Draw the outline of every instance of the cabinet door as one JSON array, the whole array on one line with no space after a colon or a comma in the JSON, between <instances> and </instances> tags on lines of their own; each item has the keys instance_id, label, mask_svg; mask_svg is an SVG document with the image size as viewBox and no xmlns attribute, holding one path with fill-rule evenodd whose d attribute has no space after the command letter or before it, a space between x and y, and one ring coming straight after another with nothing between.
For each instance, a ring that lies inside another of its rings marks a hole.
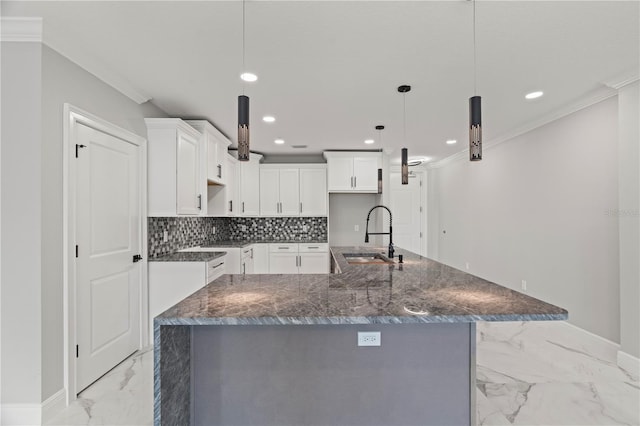
<instances>
[{"instance_id":1,"label":"cabinet door","mask_svg":"<svg viewBox=\"0 0 640 426\"><path fill-rule=\"evenodd\" d=\"M279 174L280 211L280 215L292 216L298 216L300 211L299 186L299 169L280 169Z\"/></svg>"},{"instance_id":2,"label":"cabinet door","mask_svg":"<svg viewBox=\"0 0 640 426\"><path fill-rule=\"evenodd\" d=\"M215 166L215 174L217 182L222 185L226 185L227 181L226 159L228 155L227 144L219 141L216 144L216 149L217 163Z\"/></svg>"},{"instance_id":3,"label":"cabinet door","mask_svg":"<svg viewBox=\"0 0 640 426\"><path fill-rule=\"evenodd\" d=\"M218 149L216 141L210 135L205 135L206 140L207 160L206 158L207 176L207 181L217 182L219 181L218 174Z\"/></svg>"},{"instance_id":4,"label":"cabinet door","mask_svg":"<svg viewBox=\"0 0 640 426\"><path fill-rule=\"evenodd\" d=\"M199 140L178 131L177 136L177 165L176 180L177 184L176 189L176 202L177 214L182 215L197 215L201 212L202 201L200 192L201 188L200 180L199 147Z\"/></svg>"},{"instance_id":5,"label":"cabinet door","mask_svg":"<svg viewBox=\"0 0 640 426\"><path fill-rule=\"evenodd\" d=\"M327 173L326 169L300 169L300 214L303 216L327 216Z\"/></svg>"},{"instance_id":6,"label":"cabinet door","mask_svg":"<svg viewBox=\"0 0 640 426\"><path fill-rule=\"evenodd\" d=\"M279 169L260 169L260 184L259 182L260 190L260 212L261 216L275 216L279 214Z\"/></svg>"},{"instance_id":7,"label":"cabinet door","mask_svg":"<svg viewBox=\"0 0 640 426\"><path fill-rule=\"evenodd\" d=\"M254 260L253 269L254 274L266 274L270 273L269 268L269 244L253 244L253 262Z\"/></svg>"},{"instance_id":8,"label":"cabinet door","mask_svg":"<svg viewBox=\"0 0 640 426\"><path fill-rule=\"evenodd\" d=\"M299 273L303 274L324 273L329 273L329 256L327 252L322 253L299 253Z\"/></svg>"},{"instance_id":9,"label":"cabinet door","mask_svg":"<svg viewBox=\"0 0 640 426\"><path fill-rule=\"evenodd\" d=\"M239 162L240 172L240 197L239 214L246 216L258 216L260 213L259 205L260 207L260 170L258 161L254 159L248 162Z\"/></svg>"},{"instance_id":10,"label":"cabinet door","mask_svg":"<svg viewBox=\"0 0 640 426\"><path fill-rule=\"evenodd\" d=\"M298 252L293 253L270 253L269 260L269 269L271 274L298 274L297 260Z\"/></svg>"},{"instance_id":11,"label":"cabinet door","mask_svg":"<svg viewBox=\"0 0 640 426\"><path fill-rule=\"evenodd\" d=\"M354 185L356 191L368 191L377 192L377 181L378 157L356 157L353 159L354 175Z\"/></svg>"},{"instance_id":12,"label":"cabinet door","mask_svg":"<svg viewBox=\"0 0 640 426\"><path fill-rule=\"evenodd\" d=\"M353 177L353 157L345 157L343 158L330 158L327 160L328 168L328 191L352 191Z\"/></svg>"},{"instance_id":13,"label":"cabinet door","mask_svg":"<svg viewBox=\"0 0 640 426\"><path fill-rule=\"evenodd\" d=\"M238 161L226 153L227 158L226 161L227 183L225 188L226 192L226 204L227 216L236 216L239 211L238 195L239 189L239 176Z\"/></svg>"}]
</instances>

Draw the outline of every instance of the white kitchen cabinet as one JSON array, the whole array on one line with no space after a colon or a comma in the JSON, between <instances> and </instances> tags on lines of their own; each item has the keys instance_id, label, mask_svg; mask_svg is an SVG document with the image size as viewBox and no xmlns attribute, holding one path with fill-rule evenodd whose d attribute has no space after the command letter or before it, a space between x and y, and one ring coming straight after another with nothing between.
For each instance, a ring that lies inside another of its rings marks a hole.
<instances>
[{"instance_id":1,"label":"white kitchen cabinet","mask_svg":"<svg viewBox=\"0 0 640 426\"><path fill-rule=\"evenodd\" d=\"M309 164L305 165L287 164L261 164L260 169L260 216L327 216L326 166L322 164Z\"/></svg>"},{"instance_id":2,"label":"white kitchen cabinet","mask_svg":"<svg viewBox=\"0 0 640 426\"><path fill-rule=\"evenodd\" d=\"M258 274L268 274L270 270L269 261L269 244L263 243L253 244L253 273Z\"/></svg>"},{"instance_id":3,"label":"white kitchen cabinet","mask_svg":"<svg viewBox=\"0 0 640 426\"><path fill-rule=\"evenodd\" d=\"M334 152L328 151L323 153L327 160L328 192L378 193L377 171L381 166L381 157L379 152Z\"/></svg>"},{"instance_id":4,"label":"white kitchen cabinet","mask_svg":"<svg viewBox=\"0 0 640 426\"><path fill-rule=\"evenodd\" d=\"M147 127L148 147L148 216L204 215L203 200L206 176L202 173L201 162L201 138L199 132L180 119L170 118L157 119L148 117L145 121Z\"/></svg>"},{"instance_id":5,"label":"white kitchen cabinet","mask_svg":"<svg viewBox=\"0 0 640 426\"><path fill-rule=\"evenodd\" d=\"M273 167L270 165L262 165L260 168L260 216L295 216L299 215L299 168L293 168Z\"/></svg>"},{"instance_id":6,"label":"white kitchen cabinet","mask_svg":"<svg viewBox=\"0 0 640 426\"><path fill-rule=\"evenodd\" d=\"M299 168L300 216L327 216L327 172L324 166L320 168Z\"/></svg>"},{"instance_id":7,"label":"white kitchen cabinet","mask_svg":"<svg viewBox=\"0 0 640 426\"><path fill-rule=\"evenodd\" d=\"M180 301L203 287L207 284L225 273L226 256L207 261L184 262L180 261L158 262L152 261L148 262L149 305L150 332L153 336L153 318Z\"/></svg>"},{"instance_id":8,"label":"white kitchen cabinet","mask_svg":"<svg viewBox=\"0 0 640 426\"><path fill-rule=\"evenodd\" d=\"M249 162L242 162L238 161L239 175L239 202L237 214L243 216L260 216L260 162L262 155L251 153Z\"/></svg>"},{"instance_id":9,"label":"white kitchen cabinet","mask_svg":"<svg viewBox=\"0 0 640 426\"><path fill-rule=\"evenodd\" d=\"M186 120L186 123L193 127L201 133L202 142L201 145L204 151L202 156L203 160L200 164L206 172L206 179L208 184L226 185L226 175L223 168L223 162L226 157L228 147L231 143L219 130L206 120Z\"/></svg>"},{"instance_id":10,"label":"white kitchen cabinet","mask_svg":"<svg viewBox=\"0 0 640 426\"><path fill-rule=\"evenodd\" d=\"M239 187L239 179L238 162L235 158L228 154L224 154L222 161L222 165L223 175L226 176L226 185L208 185L207 210L209 216L237 216L239 209L238 197Z\"/></svg>"},{"instance_id":11,"label":"white kitchen cabinet","mask_svg":"<svg viewBox=\"0 0 640 426\"><path fill-rule=\"evenodd\" d=\"M269 255L269 272L273 274L323 273L329 273L329 256L327 244L308 244L270 244Z\"/></svg>"}]
</instances>

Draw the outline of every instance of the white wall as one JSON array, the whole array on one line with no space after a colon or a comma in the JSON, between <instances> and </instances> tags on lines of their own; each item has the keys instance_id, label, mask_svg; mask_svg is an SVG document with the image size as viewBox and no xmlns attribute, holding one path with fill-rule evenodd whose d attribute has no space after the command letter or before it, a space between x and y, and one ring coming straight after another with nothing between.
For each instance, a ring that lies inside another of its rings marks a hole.
<instances>
[{"instance_id":1,"label":"white wall","mask_svg":"<svg viewBox=\"0 0 640 426\"><path fill-rule=\"evenodd\" d=\"M40 104L41 82L41 44L37 42L1 42L1 151L1 185L2 269L1 273L2 297L1 301L2 375L2 408L7 411L7 405L30 405L39 403L41 395L41 292L40 288L41 270L41 229L40 220L43 207L41 203L41 115ZM9 422L4 411L3 422Z\"/></svg>"},{"instance_id":2,"label":"white wall","mask_svg":"<svg viewBox=\"0 0 640 426\"><path fill-rule=\"evenodd\" d=\"M620 248L620 334L621 351L640 359L640 176L640 83L636 82L619 90L619 208L618 212Z\"/></svg>"},{"instance_id":3,"label":"white wall","mask_svg":"<svg viewBox=\"0 0 640 426\"><path fill-rule=\"evenodd\" d=\"M618 217L608 213L618 207L617 98L611 98L486 150L482 162L456 160L429 171L430 199L428 203L429 237L428 256L462 270L469 262L469 272L513 289L520 290L522 280L527 280L528 294L568 309L571 323L615 342L619 342L619 320Z\"/></svg>"},{"instance_id":4,"label":"white wall","mask_svg":"<svg viewBox=\"0 0 640 426\"><path fill-rule=\"evenodd\" d=\"M42 98L43 132L42 150L43 154L42 169L42 203L46 214L42 214L42 295L43 299L42 312L42 399L45 400L63 387L63 316L62 245L63 237L62 194L63 107L63 103L69 103L146 138L145 117L167 117L165 113L150 103L139 105L51 49L43 45L42 52Z\"/></svg>"},{"instance_id":5,"label":"white wall","mask_svg":"<svg viewBox=\"0 0 640 426\"><path fill-rule=\"evenodd\" d=\"M372 207L379 204L380 196L376 194L339 194L331 193L329 196L329 243L334 246L364 246L365 230L367 214ZM371 216L369 226L369 230L375 232L387 232L388 228L383 229L377 226L377 215L375 211ZM381 239L373 239L372 235L369 245L377 245L381 244ZM388 226L388 219L385 212L384 226ZM359 225L359 230L355 232L355 225Z\"/></svg>"}]
</instances>

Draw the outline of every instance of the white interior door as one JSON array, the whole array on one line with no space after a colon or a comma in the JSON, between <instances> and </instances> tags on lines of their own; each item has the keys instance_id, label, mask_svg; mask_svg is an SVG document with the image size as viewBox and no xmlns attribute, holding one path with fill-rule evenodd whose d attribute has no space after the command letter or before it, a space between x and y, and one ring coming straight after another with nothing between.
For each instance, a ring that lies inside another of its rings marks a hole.
<instances>
[{"instance_id":1,"label":"white interior door","mask_svg":"<svg viewBox=\"0 0 640 426\"><path fill-rule=\"evenodd\" d=\"M139 348L140 312L141 263L133 261L133 256L141 253L141 237L139 147L107 134L83 125L78 125L78 143L85 146L78 151L76 185L76 242L77 246L76 273L76 340L77 344L76 389L78 393Z\"/></svg>"},{"instance_id":2,"label":"white interior door","mask_svg":"<svg viewBox=\"0 0 640 426\"><path fill-rule=\"evenodd\" d=\"M391 209L393 213L393 241L395 245L418 254L422 254L421 246L422 248L423 226L422 213L425 209L421 207L421 189L420 182L422 178L420 175L410 175L409 181L409 185L401 185L401 173L390 173L390 188L391 186L390 199Z\"/></svg>"}]
</instances>

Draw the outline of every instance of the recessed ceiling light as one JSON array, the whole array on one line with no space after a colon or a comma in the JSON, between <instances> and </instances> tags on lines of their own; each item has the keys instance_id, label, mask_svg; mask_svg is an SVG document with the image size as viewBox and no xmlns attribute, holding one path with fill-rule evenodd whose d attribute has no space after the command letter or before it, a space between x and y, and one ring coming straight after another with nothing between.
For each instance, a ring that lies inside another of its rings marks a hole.
<instances>
[{"instance_id":1,"label":"recessed ceiling light","mask_svg":"<svg viewBox=\"0 0 640 426\"><path fill-rule=\"evenodd\" d=\"M541 91L538 91L529 93L524 97L527 99L535 99L540 97L543 96L544 93Z\"/></svg>"},{"instance_id":2,"label":"recessed ceiling light","mask_svg":"<svg viewBox=\"0 0 640 426\"><path fill-rule=\"evenodd\" d=\"M372 139L368 139L363 142L366 144L373 144L375 141Z\"/></svg>"},{"instance_id":3,"label":"recessed ceiling light","mask_svg":"<svg viewBox=\"0 0 640 426\"><path fill-rule=\"evenodd\" d=\"M453 145L451 144L456 144L457 142L457 140L449 139L451 140L447 140L446 143L446 144Z\"/></svg>"},{"instance_id":4,"label":"recessed ceiling light","mask_svg":"<svg viewBox=\"0 0 640 426\"><path fill-rule=\"evenodd\" d=\"M248 82L253 82L257 81L258 78L256 74L246 72L240 75L241 79Z\"/></svg>"},{"instance_id":5,"label":"recessed ceiling light","mask_svg":"<svg viewBox=\"0 0 640 426\"><path fill-rule=\"evenodd\" d=\"M275 122L275 117L271 116L264 116L263 119L264 122L270 123Z\"/></svg>"},{"instance_id":6,"label":"recessed ceiling light","mask_svg":"<svg viewBox=\"0 0 640 426\"><path fill-rule=\"evenodd\" d=\"M277 139L273 141L275 142L273 143L278 144L283 144L286 142L282 139Z\"/></svg>"}]
</instances>

